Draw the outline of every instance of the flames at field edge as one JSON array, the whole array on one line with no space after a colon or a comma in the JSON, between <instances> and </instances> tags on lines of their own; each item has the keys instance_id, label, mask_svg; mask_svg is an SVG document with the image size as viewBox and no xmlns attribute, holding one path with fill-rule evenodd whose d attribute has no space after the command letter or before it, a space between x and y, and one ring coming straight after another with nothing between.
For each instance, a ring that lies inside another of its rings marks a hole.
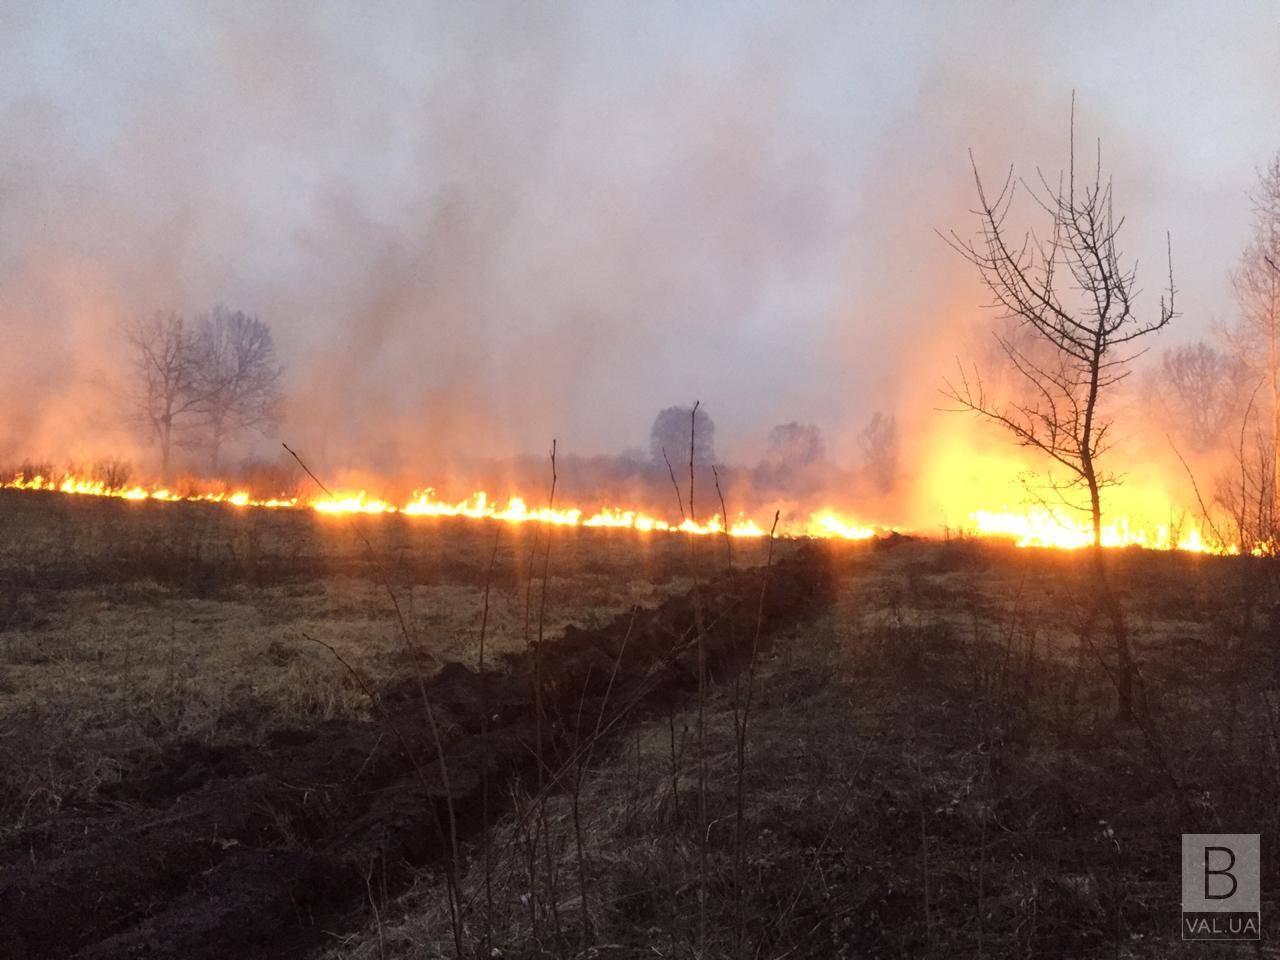
<instances>
[{"instance_id":1,"label":"flames at field edge","mask_svg":"<svg viewBox=\"0 0 1280 960\"><path fill-rule=\"evenodd\" d=\"M742 538L768 537L768 528L742 515L727 526L719 513L704 522L666 520L636 510L606 507L590 513L571 507L530 507L525 499L514 495L503 503L480 491L457 503L438 498L431 488L417 493L407 503L397 504L358 491L331 497L258 499L244 491L176 492L160 486L129 485L113 487L103 482L68 474L55 478L17 476L0 484L0 489L49 492L137 501L214 503L249 509L310 509L324 516L398 514L408 517L437 517L574 527L627 529L648 533L725 534ZM1010 540L1022 547L1080 549L1092 545L1093 533L1088 521L1075 520L1043 507L1020 510L978 510L970 513L962 534ZM1210 542L1194 524L1176 532L1165 526L1146 527L1134 525L1123 517L1107 521L1101 534L1104 548L1134 547L1216 554L1238 554L1237 547ZM819 510L801 522L779 523L778 534L788 537L861 540L908 530L864 524L830 510Z\"/></svg>"}]
</instances>

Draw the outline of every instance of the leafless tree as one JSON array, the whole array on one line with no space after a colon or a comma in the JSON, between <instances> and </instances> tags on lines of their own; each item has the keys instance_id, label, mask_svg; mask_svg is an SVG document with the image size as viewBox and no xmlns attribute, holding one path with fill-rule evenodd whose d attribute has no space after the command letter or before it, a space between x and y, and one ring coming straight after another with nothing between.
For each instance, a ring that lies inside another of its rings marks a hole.
<instances>
[{"instance_id":1,"label":"leafless tree","mask_svg":"<svg viewBox=\"0 0 1280 960\"><path fill-rule=\"evenodd\" d=\"M1068 170L1053 183L1040 172L1036 187L1015 178L1011 168L999 193L990 197L971 155L979 206L974 212L980 224L976 237L966 239L953 231L944 240L976 267L995 307L1029 337L1031 348L1021 338L995 334L1012 376L1025 382L1028 392L1017 400L1001 401L990 396L979 373L961 368L957 381L947 381L944 392L956 405L1004 428L1020 444L1041 454L1049 460L1049 483L1065 504L1087 510L1091 516L1098 605L1090 619L1104 611L1112 623L1117 659L1115 676L1121 717L1132 716L1134 667L1121 605L1108 577L1102 542L1102 490L1118 479L1101 464L1112 444L1113 424L1101 404L1108 391L1128 375L1130 362L1140 351L1136 342L1166 326L1174 318L1171 252L1168 290L1151 316L1138 316L1136 268L1124 262L1117 240L1124 221L1113 214L1112 183L1103 177L1100 145L1094 172L1078 180L1075 164L1073 103ZM1019 184L1032 196L1049 220L1046 234L1010 228L1008 218ZM1079 502L1079 492L1087 494L1087 505Z\"/></svg>"},{"instance_id":2,"label":"leafless tree","mask_svg":"<svg viewBox=\"0 0 1280 960\"><path fill-rule=\"evenodd\" d=\"M792 421L773 426L768 433L764 455L752 470L752 481L760 488L775 491L786 491L795 496L814 489L823 482L827 467L825 442L818 427L812 424L804 424Z\"/></svg>"},{"instance_id":3,"label":"leafless tree","mask_svg":"<svg viewBox=\"0 0 1280 960\"><path fill-rule=\"evenodd\" d=\"M1231 462L1229 471L1217 479L1214 501L1225 514L1230 534L1243 553L1268 553L1274 556L1280 532L1280 515L1276 510L1274 447L1268 418L1260 416L1257 402L1263 383L1258 381L1250 396L1246 407L1231 432Z\"/></svg>"},{"instance_id":4,"label":"leafless tree","mask_svg":"<svg viewBox=\"0 0 1280 960\"><path fill-rule=\"evenodd\" d=\"M650 434L650 457L652 464L662 466L669 456L674 456L694 443L693 455L697 462L707 464L715 461L714 442L715 425L706 410L699 406L696 411L691 406L674 406L662 409L654 419Z\"/></svg>"},{"instance_id":5,"label":"leafless tree","mask_svg":"<svg viewBox=\"0 0 1280 960\"><path fill-rule=\"evenodd\" d=\"M1272 476L1268 485L1274 498L1280 497L1280 412L1280 266L1280 178L1280 153L1260 173L1258 186L1253 195L1255 217L1254 232L1233 279L1240 311L1239 322L1230 337L1241 358L1264 386L1261 396L1262 417L1267 421L1268 459L1272 465ZM1273 506L1274 512L1280 513L1280 499Z\"/></svg>"},{"instance_id":6,"label":"leafless tree","mask_svg":"<svg viewBox=\"0 0 1280 960\"><path fill-rule=\"evenodd\" d=\"M195 417L200 400L197 384L194 344L195 337L182 316L174 312L158 312L151 318L137 320L127 325L123 333L131 353L133 375L128 395L133 414L158 444L160 451L162 476L168 476L173 445L179 432Z\"/></svg>"},{"instance_id":7,"label":"leafless tree","mask_svg":"<svg viewBox=\"0 0 1280 960\"><path fill-rule=\"evenodd\" d=\"M898 437L895 417L876 411L858 435L858 442L863 455L866 469L880 490L886 492L892 489L897 476Z\"/></svg>"},{"instance_id":8,"label":"leafless tree","mask_svg":"<svg viewBox=\"0 0 1280 960\"><path fill-rule=\"evenodd\" d=\"M277 421L280 401L279 381L282 374L269 326L255 316L219 306L200 317L194 347L194 383L197 400L195 407L201 419L203 445L208 452L211 471L218 471L220 455L226 443L246 431L266 429Z\"/></svg>"},{"instance_id":9,"label":"leafless tree","mask_svg":"<svg viewBox=\"0 0 1280 960\"><path fill-rule=\"evenodd\" d=\"M1154 391L1172 434L1180 439L1191 451L1203 453L1220 447L1241 414L1247 378L1240 359L1199 341L1164 351L1155 379Z\"/></svg>"},{"instance_id":10,"label":"leafless tree","mask_svg":"<svg viewBox=\"0 0 1280 960\"><path fill-rule=\"evenodd\" d=\"M820 429L815 425L792 421L774 426L768 433L765 461L780 467L799 469L824 461L826 454L825 444Z\"/></svg>"}]
</instances>

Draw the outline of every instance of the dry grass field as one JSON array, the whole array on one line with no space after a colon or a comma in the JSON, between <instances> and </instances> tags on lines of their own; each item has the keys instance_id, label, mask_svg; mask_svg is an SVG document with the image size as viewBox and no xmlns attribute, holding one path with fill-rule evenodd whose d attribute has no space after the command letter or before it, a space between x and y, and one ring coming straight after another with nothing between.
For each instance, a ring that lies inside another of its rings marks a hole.
<instances>
[{"instance_id":1,"label":"dry grass field","mask_svg":"<svg viewBox=\"0 0 1280 960\"><path fill-rule=\"evenodd\" d=\"M0 491L0 715L4 769L0 808L6 823L21 823L91 797L100 786L118 781L176 739L252 741L278 727L369 715L369 702L348 670L307 636L329 643L374 685L404 674L410 658L384 580L389 580L420 650L433 666L453 661L475 664L485 581L494 548L494 528L461 521L384 518L354 521L302 511L241 510L193 504L152 504ZM589 626L689 585L687 551L679 537L638 538L593 531L555 531L544 630L553 636L570 623ZM494 659L523 648L530 573L540 586L542 539L530 528L503 528L493 569L487 644ZM373 559L359 534L370 537Z\"/></svg>"},{"instance_id":2,"label":"dry grass field","mask_svg":"<svg viewBox=\"0 0 1280 960\"><path fill-rule=\"evenodd\" d=\"M684 538L574 529L553 533L543 616L541 531L453 521L349 520L298 513L0 492L0 916L0 957L449 957L563 957L1212 956L1209 947L1179 942L1180 832L1263 833L1263 928L1273 929L1280 875L1268 850L1280 817L1280 618L1274 564L1134 551L1115 556L1143 679L1138 722L1117 724L1104 638L1089 646L1085 557L972 542L779 543L764 578L765 542L734 542L731 573L722 540L700 541L693 564ZM486 675L476 673L487 583ZM705 651L705 696L698 698L698 649ZM529 705L535 676L545 722ZM409 643L387 593L400 602ZM547 643L531 654L540 621Z\"/></svg>"}]
</instances>

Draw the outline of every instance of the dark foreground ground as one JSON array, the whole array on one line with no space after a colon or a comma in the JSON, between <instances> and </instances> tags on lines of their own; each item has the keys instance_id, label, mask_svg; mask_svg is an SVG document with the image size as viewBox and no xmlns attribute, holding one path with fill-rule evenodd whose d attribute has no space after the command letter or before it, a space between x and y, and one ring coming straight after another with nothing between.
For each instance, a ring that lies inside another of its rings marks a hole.
<instances>
[{"instance_id":1,"label":"dark foreground ground","mask_svg":"<svg viewBox=\"0 0 1280 960\"><path fill-rule=\"evenodd\" d=\"M1137 553L1113 555L1141 662L1145 706L1137 724L1116 724L1108 665L1080 645L1089 599L1082 557L963 542L779 545L766 578L762 546L706 541L691 560L684 540L566 531L553 536L544 613L540 577L546 542L532 534L465 523L367 523L377 563L344 522L299 515L0 493L0 957L517 957L1207 956L1216 948L1179 940L1180 833L1262 833L1264 931L1273 932L1280 878L1274 858L1280 777L1280 630L1275 573L1262 562ZM478 672L482 620L487 671Z\"/></svg>"}]
</instances>

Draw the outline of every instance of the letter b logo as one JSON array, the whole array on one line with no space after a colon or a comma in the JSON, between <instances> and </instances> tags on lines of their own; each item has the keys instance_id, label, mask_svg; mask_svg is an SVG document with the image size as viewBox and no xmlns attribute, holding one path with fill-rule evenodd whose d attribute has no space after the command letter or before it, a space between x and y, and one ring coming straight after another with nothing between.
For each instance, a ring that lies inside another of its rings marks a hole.
<instances>
[{"instance_id":1,"label":"letter b logo","mask_svg":"<svg viewBox=\"0 0 1280 960\"><path fill-rule=\"evenodd\" d=\"M1260 839L1258 834L1183 834L1182 839L1182 935L1185 940L1256 940L1261 938L1260 909Z\"/></svg>"},{"instance_id":2,"label":"letter b logo","mask_svg":"<svg viewBox=\"0 0 1280 960\"><path fill-rule=\"evenodd\" d=\"M1231 848L1220 846L1206 846L1204 850L1205 863L1204 868L1204 899L1209 900L1224 900L1234 896L1238 888L1238 884L1234 875L1230 872L1236 861L1235 853ZM1217 881L1210 883L1215 878L1224 878L1230 885L1224 892L1210 892L1214 889L1222 890L1225 884ZM1217 856L1217 868L1211 866L1211 860Z\"/></svg>"}]
</instances>

